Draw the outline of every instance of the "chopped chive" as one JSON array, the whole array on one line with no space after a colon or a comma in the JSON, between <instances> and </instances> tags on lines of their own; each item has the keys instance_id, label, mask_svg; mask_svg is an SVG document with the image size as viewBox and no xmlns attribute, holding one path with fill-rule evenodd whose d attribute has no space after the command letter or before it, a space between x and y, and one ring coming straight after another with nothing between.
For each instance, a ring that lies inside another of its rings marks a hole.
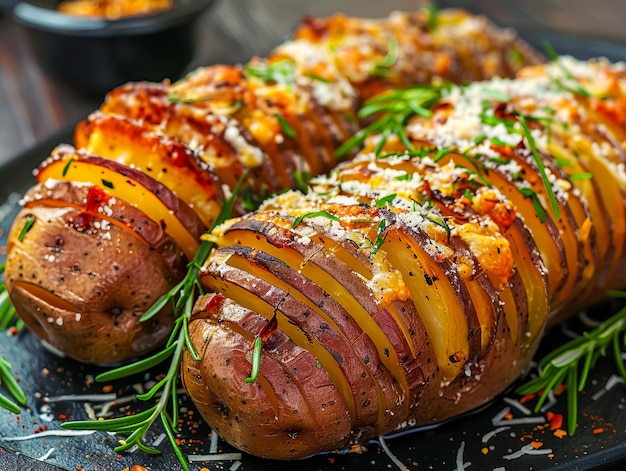
<instances>
[{"instance_id":1,"label":"chopped chive","mask_svg":"<svg viewBox=\"0 0 626 471\"><path fill-rule=\"evenodd\" d=\"M375 205L380 208L385 207L391 204L398 194L394 193L380 198L376 200Z\"/></svg>"},{"instance_id":2,"label":"chopped chive","mask_svg":"<svg viewBox=\"0 0 626 471\"><path fill-rule=\"evenodd\" d=\"M572 88L564 84L559 80L554 80L555 84L556 84L567 91L580 95L586 98L589 98L593 96L573 75L565 66L557 53L548 41L546 40L541 42L544 49L550 58L555 63L562 73L565 78L576 83Z\"/></svg>"},{"instance_id":3,"label":"chopped chive","mask_svg":"<svg viewBox=\"0 0 626 471\"><path fill-rule=\"evenodd\" d=\"M260 336L255 338L252 359L252 369L250 377L245 378L245 382L250 383L254 382L257 378L259 373L260 367L261 356L262 346L262 340Z\"/></svg>"},{"instance_id":4,"label":"chopped chive","mask_svg":"<svg viewBox=\"0 0 626 471\"><path fill-rule=\"evenodd\" d=\"M179 97L172 93L170 93L167 97L168 101L173 103L190 104L207 101L211 98L207 97L185 98Z\"/></svg>"},{"instance_id":5,"label":"chopped chive","mask_svg":"<svg viewBox=\"0 0 626 471\"><path fill-rule=\"evenodd\" d=\"M501 157L490 157L488 160L491 162L498 164L506 165L510 163L511 161L512 160L507 158Z\"/></svg>"},{"instance_id":6,"label":"chopped chive","mask_svg":"<svg viewBox=\"0 0 626 471\"><path fill-rule=\"evenodd\" d=\"M438 25L439 15L439 9L435 3L427 3L422 9L426 11L427 15L427 27L430 32L436 29Z\"/></svg>"},{"instance_id":7,"label":"chopped chive","mask_svg":"<svg viewBox=\"0 0 626 471\"><path fill-rule=\"evenodd\" d=\"M486 140L488 136L484 133L481 134L473 139L474 144L477 145L478 145Z\"/></svg>"},{"instance_id":8,"label":"chopped chive","mask_svg":"<svg viewBox=\"0 0 626 471\"><path fill-rule=\"evenodd\" d=\"M283 133L288 137L294 139L298 136L294 129L291 125L282 114L278 113L273 114L278 120Z\"/></svg>"},{"instance_id":9,"label":"chopped chive","mask_svg":"<svg viewBox=\"0 0 626 471\"><path fill-rule=\"evenodd\" d=\"M112 189L114 188L114 184L111 182L107 180L103 179L101 179L102 184L106 187Z\"/></svg>"},{"instance_id":10,"label":"chopped chive","mask_svg":"<svg viewBox=\"0 0 626 471\"><path fill-rule=\"evenodd\" d=\"M537 215L541 223L545 222L547 217L544 209L537 195L534 191L529 188L520 188L519 191L525 196L530 198L534 206Z\"/></svg>"},{"instance_id":11,"label":"chopped chive","mask_svg":"<svg viewBox=\"0 0 626 471\"><path fill-rule=\"evenodd\" d=\"M244 72L246 75L258 78L268 84L277 84L291 87L295 82L295 65L291 59L284 59L274 62L260 62L255 64L249 63L244 66Z\"/></svg>"},{"instance_id":12,"label":"chopped chive","mask_svg":"<svg viewBox=\"0 0 626 471\"><path fill-rule=\"evenodd\" d=\"M326 211L318 211L314 212L310 212L299 216L294 220L292 228L296 228L305 218L324 217L331 220L337 221L341 220L338 217Z\"/></svg>"},{"instance_id":13,"label":"chopped chive","mask_svg":"<svg viewBox=\"0 0 626 471\"><path fill-rule=\"evenodd\" d=\"M32 227L36 219L32 216L27 216L26 219L25 223L20 232L18 236L18 241L22 242L26 235Z\"/></svg>"},{"instance_id":14,"label":"chopped chive","mask_svg":"<svg viewBox=\"0 0 626 471\"><path fill-rule=\"evenodd\" d=\"M560 219L560 209L551 184L546 173L545 167L539 153L533 136L527 124L526 118L522 115L518 115L519 121L521 125L532 154L534 160L545 188L556 219Z\"/></svg>"},{"instance_id":15,"label":"chopped chive","mask_svg":"<svg viewBox=\"0 0 626 471\"><path fill-rule=\"evenodd\" d=\"M437 162L446 156L454 151L454 149L450 147L446 147L448 148L439 149L436 153L433 159L436 163Z\"/></svg>"},{"instance_id":16,"label":"chopped chive","mask_svg":"<svg viewBox=\"0 0 626 471\"><path fill-rule=\"evenodd\" d=\"M389 41L388 53L381 61L375 64L371 72L372 75L387 76L393 72L389 69L396 63L398 55L398 42L396 37L392 36Z\"/></svg>"},{"instance_id":17,"label":"chopped chive","mask_svg":"<svg viewBox=\"0 0 626 471\"><path fill-rule=\"evenodd\" d=\"M506 52L507 59L517 68L521 68L525 63L524 59L520 51L515 47L510 47Z\"/></svg>"},{"instance_id":18,"label":"chopped chive","mask_svg":"<svg viewBox=\"0 0 626 471\"><path fill-rule=\"evenodd\" d=\"M485 87L480 91L489 98L496 101L503 102L507 102L511 101L511 97L500 90L492 88Z\"/></svg>"},{"instance_id":19,"label":"chopped chive","mask_svg":"<svg viewBox=\"0 0 626 471\"><path fill-rule=\"evenodd\" d=\"M376 228L377 238L372 247L372 250L370 256L374 256L380 249L385 240L386 235L384 235L384 231L386 227L386 222L383 218L378 224Z\"/></svg>"},{"instance_id":20,"label":"chopped chive","mask_svg":"<svg viewBox=\"0 0 626 471\"><path fill-rule=\"evenodd\" d=\"M74 158L70 158L64 167L62 171L62 175L64 178L67 174L73 162L75 162L75 160Z\"/></svg>"},{"instance_id":21,"label":"chopped chive","mask_svg":"<svg viewBox=\"0 0 626 471\"><path fill-rule=\"evenodd\" d=\"M320 76L316 74L310 73L305 73L304 76L313 80L325 83L331 83L331 80L328 79Z\"/></svg>"},{"instance_id":22,"label":"chopped chive","mask_svg":"<svg viewBox=\"0 0 626 471\"><path fill-rule=\"evenodd\" d=\"M502 140L497 137L492 137L491 140L492 144L498 147L510 147L513 146L509 143Z\"/></svg>"},{"instance_id":23,"label":"chopped chive","mask_svg":"<svg viewBox=\"0 0 626 471\"><path fill-rule=\"evenodd\" d=\"M293 175L296 182L296 186L298 190L304 194L307 194L309 190L309 187L312 176L310 172L300 170L296 170Z\"/></svg>"},{"instance_id":24,"label":"chopped chive","mask_svg":"<svg viewBox=\"0 0 626 471\"><path fill-rule=\"evenodd\" d=\"M557 166L561 167L565 167L571 165L571 161L569 159L561 157L555 157L555 162Z\"/></svg>"},{"instance_id":25,"label":"chopped chive","mask_svg":"<svg viewBox=\"0 0 626 471\"><path fill-rule=\"evenodd\" d=\"M593 174L588 172L580 172L582 173L577 173L569 175L569 178L572 179L589 179L593 178Z\"/></svg>"}]
</instances>

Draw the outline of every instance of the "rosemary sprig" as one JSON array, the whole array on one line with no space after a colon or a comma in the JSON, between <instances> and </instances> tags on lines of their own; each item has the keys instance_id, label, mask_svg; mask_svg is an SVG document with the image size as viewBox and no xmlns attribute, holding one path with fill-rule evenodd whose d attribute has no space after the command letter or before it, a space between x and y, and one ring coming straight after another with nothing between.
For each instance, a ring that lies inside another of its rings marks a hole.
<instances>
[{"instance_id":1,"label":"rosemary sprig","mask_svg":"<svg viewBox=\"0 0 626 471\"><path fill-rule=\"evenodd\" d=\"M626 367L621 355L622 348L626 345L626 306L615 314L591 331L584 332L581 336L562 345L541 359L538 364L539 376L518 388L516 392L522 395L542 393L535 406L535 412L539 411L548 397L550 392L556 391L562 384L566 384L567 402L567 429L569 435L574 435L576 428L578 413L578 395L585 387L590 373L599 358L607 355L607 350L611 350L619 373L626 381ZM626 298L626 292L609 292L610 296Z\"/></svg>"},{"instance_id":2,"label":"rosemary sprig","mask_svg":"<svg viewBox=\"0 0 626 471\"><path fill-rule=\"evenodd\" d=\"M0 393L0 407L16 414L20 413L20 406L27 406L27 398L24 392L14 377L11 372L12 367L9 362L0 357L0 386L2 383L12 398L10 398ZM0 285L0 332L4 332L11 327L18 329L22 329L23 323L17 316L15 309L11 302L3 281ZM0 277L4 277L5 263L0 264Z\"/></svg>"},{"instance_id":3,"label":"rosemary sprig","mask_svg":"<svg viewBox=\"0 0 626 471\"><path fill-rule=\"evenodd\" d=\"M159 381L146 393L135 395L139 401L150 401L156 398L154 404L146 410L130 416L94 421L74 421L61 424L63 428L73 430L92 430L116 433L128 437L115 448L116 453L126 451L136 446L143 451L152 454L160 454L159 450L144 443L145 435L160 417L167 437L181 465L185 471L190 469L175 439L175 433L178 429L178 395L177 390L180 365L185 347L196 360L202 359L193 347L188 330L188 325L196 295L204 291L198 276L200 270L214 244L205 240L201 244L183 279L160 298L139 319L143 322L149 320L168 304L173 303L176 317L173 329L164 349L146 358L103 373L96 377L97 382L105 382L120 379L145 371L169 360L169 366L164 377ZM223 205L220 213L211 230L231 216L234 204L249 174L245 171L234 188L231 196Z\"/></svg>"},{"instance_id":4,"label":"rosemary sprig","mask_svg":"<svg viewBox=\"0 0 626 471\"><path fill-rule=\"evenodd\" d=\"M20 413L20 406L27 406L27 398L23 391L11 373L11 364L2 358L0 358L0 384L4 384L7 390L13 398L14 401L0 393L0 407L4 408L16 414Z\"/></svg>"},{"instance_id":5,"label":"rosemary sprig","mask_svg":"<svg viewBox=\"0 0 626 471\"><path fill-rule=\"evenodd\" d=\"M11 327L16 327L18 330L22 328L23 322L17 317L15 309L10 299L3 279L1 284L0 282L0 331L4 331ZM0 278L4 277L5 265L3 262L0 266Z\"/></svg>"}]
</instances>

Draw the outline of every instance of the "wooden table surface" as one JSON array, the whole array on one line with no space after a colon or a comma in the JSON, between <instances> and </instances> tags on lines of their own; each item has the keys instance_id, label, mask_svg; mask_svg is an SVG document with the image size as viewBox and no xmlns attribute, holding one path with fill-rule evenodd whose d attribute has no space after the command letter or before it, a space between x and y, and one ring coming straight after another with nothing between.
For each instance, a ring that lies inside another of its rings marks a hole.
<instances>
[{"instance_id":1,"label":"wooden table surface","mask_svg":"<svg viewBox=\"0 0 626 471\"><path fill-rule=\"evenodd\" d=\"M0 165L42 141L71 126L97 108L104 96L87 96L46 78L34 58L24 30L12 22L6 11L7 5L14 0L0 0L0 27ZM410 10L416 7L418 0L321 0L309 1L287 0L222 0L203 16L198 33L198 50L188 69L219 62L231 64L246 61L255 54L264 55L289 34L304 13L323 16L339 11L356 16L372 17L385 16L393 9ZM626 43L626 32L622 31L623 19L626 15L626 2L619 0L596 0L592 2L577 0L530 0L522 1L458 0L439 3L446 5L455 4L476 11L486 11L496 23L517 28L530 37L538 30L552 29L581 37Z\"/></svg>"}]
</instances>

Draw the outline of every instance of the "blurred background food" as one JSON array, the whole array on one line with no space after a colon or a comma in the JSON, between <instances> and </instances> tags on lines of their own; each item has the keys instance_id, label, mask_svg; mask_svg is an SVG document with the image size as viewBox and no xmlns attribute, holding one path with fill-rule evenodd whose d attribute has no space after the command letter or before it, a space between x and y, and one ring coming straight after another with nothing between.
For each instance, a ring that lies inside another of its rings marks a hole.
<instances>
[{"instance_id":1,"label":"blurred background food","mask_svg":"<svg viewBox=\"0 0 626 471\"><path fill-rule=\"evenodd\" d=\"M61 49L60 59L47 55L43 62L36 52L28 27L15 21L12 7L21 0L0 0L0 164L10 159L62 129L66 129L98 107L104 95L102 91L86 93L62 79L52 78L45 68L45 60L64 64L60 71L71 70L81 81L94 77L103 81L114 71L105 65L106 54L98 52L94 62L71 59L80 44L90 41L84 37L73 37L67 47ZM413 10L426 2L419 0L387 0L383 2L356 0L318 0L311 2L288 0L221 0L204 10L193 12L194 26L180 28L193 33L193 48L190 53L171 42L157 43L141 56L148 63L161 68L155 72L127 78L157 80L168 78L175 80L201 64L247 62L254 54L265 55L290 33L303 14L326 16L338 11L354 16L377 17L385 16L392 10ZM593 2L575 0L437 0L440 7L459 6L475 12L484 12L497 24L516 28L525 39L538 43L544 36L552 34L551 42L559 52L577 47L576 41L584 42L587 55L607 55L621 60L622 49L612 43L626 44L626 32L623 28L623 19L626 15L626 3L621 0L597 0ZM119 59L126 59L134 43L142 43L141 37L126 35L114 55ZM113 21L119 31L131 23L147 29L146 16ZM56 6L58 0L26 0L42 5L47 1ZM153 21L169 13L164 12L151 15ZM173 0L175 11L177 2L193 2L197 0ZM132 67L124 66L122 72L132 72ZM166 64L172 56L175 60L173 66ZM103 20L89 20L94 25Z\"/></svg>"},{"instance_id":2,"label":"blurred background food","mask_svg":"<svg viewBox=\"0 0 626 471\"><path fill-rule=\"evenodd\" d=\"M168 10L173 6L173 0L66 0L58 4L56 8L60 12L72 15L113 20L135 16L148 15Z\"/></svg>"}]
</instances>

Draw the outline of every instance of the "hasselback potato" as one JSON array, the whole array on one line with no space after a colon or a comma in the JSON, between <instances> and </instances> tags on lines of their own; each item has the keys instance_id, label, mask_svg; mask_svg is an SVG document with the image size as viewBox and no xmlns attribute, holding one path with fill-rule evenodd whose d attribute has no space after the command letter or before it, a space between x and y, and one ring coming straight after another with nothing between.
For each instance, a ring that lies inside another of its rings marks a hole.
<instances>
[{"instance_id":1,"label":"hasselback potato","mask_svg":"<svg viewBox=\"0 0 626 471\"><path fill-rule=\"evenodd\" d=\"M307 193L290 191L266 200L258 211L224 223L208 236L217 246L204 265L201 279L210 292L198 302L189 332L202 360L185 355L181 372L185 388L208 423L231 444L254 455L278 459L293 459L354 444L412 426L437 422L476 408L507 388L527 366L546 326L603 297L606 290L626 287L626 185L625 128L626 68L603 61L580 62L564 56L552 64L524 69L516 80L496 79L460 87L421 89L439 96L429 113L414 111L402 130L387 128L364 139L364 152L325 176L314 179ZM416 107L419 91L409 89L373 99L367 106L397 113Z\"/></svg>"},{"instance_id":2,"label":"hasselback potato","mask_svg":"<svg viewBox=\"0 0 626 471\"><path fill-rule=\"evenodd\" d=\"M524 65L536 63L541 59L509 32L494 27L484 18L451 9L432 17L424 12L394 14L383 20L360 20L339 15L325 20L306 18L291 40L278 47L267 59L256 58L244 66L217 65L196 70L177 83L130 83L109 93L100 109L75 128L74 148L61 147L35 171L38 185L17 217L8 238L5 283L20 317L43 339L72 358L89 363L115 363L144 354L165 340L173 320L167 308L145 326L137 321L146 308L181 279L180 267L191 260L199 244L199 234L212 225L236 182L251 169L236 210L242 213L256 206L267 195L295 186L307 176L328 172L336 163L335 148L362 127L356 114L363 100L386 89L434 80L463 82L497 75L508 76ZM95 201L75 199L84 193L100 195ZM128 332L110 347L117 328ZM161 250L167 239L167 255Z\"/></svg>"}]
</instances>

